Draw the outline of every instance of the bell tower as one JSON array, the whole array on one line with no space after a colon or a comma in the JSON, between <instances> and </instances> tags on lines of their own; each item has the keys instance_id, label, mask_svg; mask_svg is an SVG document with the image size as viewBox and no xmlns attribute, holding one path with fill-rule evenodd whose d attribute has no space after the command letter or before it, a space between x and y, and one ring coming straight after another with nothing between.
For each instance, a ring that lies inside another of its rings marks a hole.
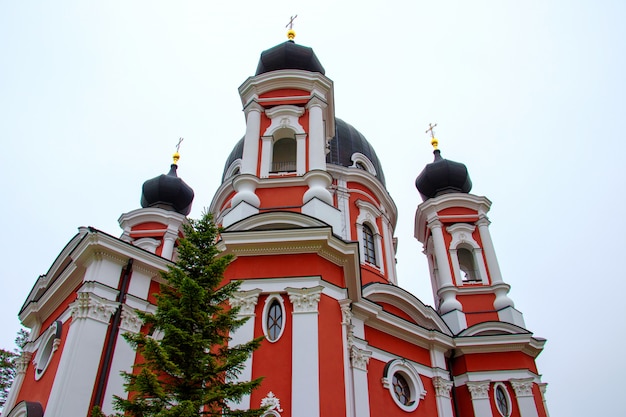
<instances>
[{"instance_id":1,"label":"bell tower","mask_svg":"<svg viewBox=\"0 0 626 417\"><path fill-rule=\"evenodd\" d=\"M232 167L233 171L240 169L232 184L235 193L223 218L224 227L262 211L267 208L299 207L302 213L339 227L340 213L334 206L333 196L329 189L334 179L326 170L326 157L330 141L335 134L333 82L325 76L325 71L312 49L294 43L295 32L289 29L287 41L263 52L260 58L255 76L249 78L238 88L246 118L246 129L239 167ZM278 187L287 191L281 199L275 194L269 197L264 189Z\"/></svg>"},{"instance_id":2,"label":"bell tower","mask_svg":"<svg viewBox=\"0 0 626 417\"><path fill-rule=\"evenodd\" d=\"M510 286L503 281L489 229L490 222L487 215L492 202L485 197L469 194L472 185L467 168L464 164L442 158L432 127L426 131L431 133L434 150L434 161L426 166L416 179L416 186L424 201L418 206L415 219L415 236L423 245L428 261L435 304L438 312L455 334L478 323L489 321L507 322L521 327L525 326L522 314L514 308L514 302L507 296Z\"/></svg>"}]
</instances>

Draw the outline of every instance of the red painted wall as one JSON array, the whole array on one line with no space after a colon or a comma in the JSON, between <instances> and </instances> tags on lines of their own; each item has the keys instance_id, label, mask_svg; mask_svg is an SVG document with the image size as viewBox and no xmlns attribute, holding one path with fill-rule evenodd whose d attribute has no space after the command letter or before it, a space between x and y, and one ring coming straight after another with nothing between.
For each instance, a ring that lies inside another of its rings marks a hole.
<instances>
[{"instance_id":1,"label":"red painted wall","mask_svg":"<svg viewBox=\"0 0 626 417\"><path fill-rule=\"evenodd\" d=\"M320 416L327 417L345 416L346 411L345 386L345 379L343 363L343 354L344 350L342 338L342 316L340 307L336 300L322 294L318 307L319 315L319 340L320 386Z\"/></svg>"}]
</instances>

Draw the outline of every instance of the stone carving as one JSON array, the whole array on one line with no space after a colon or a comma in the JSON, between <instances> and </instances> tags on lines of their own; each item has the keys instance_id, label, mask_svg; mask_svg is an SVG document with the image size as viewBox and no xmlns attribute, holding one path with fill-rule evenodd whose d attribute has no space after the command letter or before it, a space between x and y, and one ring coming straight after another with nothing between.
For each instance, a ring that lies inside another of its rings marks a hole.
<instances>
[{"instance_id":1,"label":"stone carving","mask_svg":"<svg viewBox=\"0 0 626 417\"><path fill-rule=\"evenodd\" d=\"M450 394L453 383L450 381L438 376L437 376L432 379L436 392L436 397L441 397L450 398Z\"/></svg>"},{"instance_id":2,"label":"stone carving","mask_svg":"<svg viewBox=\"0 0 626 417\"><path fill-rule=\"evenodd\" d=\"M261 290L255 288L255 290L235 292L229 300L232 307L239 307L239 316L251 316L255 314L254 312L258 299Z\"/></svg>"},{"instance_id":3,"label":"stone carving","mask_svg":"<svg viewBox=\"0 0 626 417\"><path fill-rule=\"evenodd\" d=\"M526 379L511 379L510 381L513 388L517 397L525 397L532 396L533 378L528 378Z\"/></svg>"},{"instance_id":4,"label":"stone carving","mask_svg":"<svg viewBox=\"0 0 626 417\"><path fill-rule=\"evenodd\" d=\"M372 352L360 349L353 345L352 345L350 350L351 356L351 361L352 367L360 370L367 371L367 366L369 362L370 357L372 356Z\"/></svg>"},{"instance_id":5,"label":"stone carving","mask_svg":"<svg viewBox=\"0 0 626 417\"><path fill-rule=\"evenodd\" d=\"M483 399L489 399L488 394L490 382L488 381L470 381L466 384L471 394L472 400Z\"/></svg>"},{"instance_id":6,"label":"stone carving","mask_svg":"<svg viewBox=\"0 0 626 417\"><path fill-rule=\"evenodd\" d=\"M74 320L85 319L89 318L108 324L110 318L117 308L117 303L109 302L91 293L82 292L79 293L77 298L70 306L72 318Z\"/></svg>"},{"instance_id":7,"label":"stone carving","mask_svg":"<svg viewBox=\"0 0 626 417\"><path fill-rule=\"evenodd\" d=\"M267 395L266 397L261 400L261 407L268 407L268 410L275 410L278 412L283 412L283 410L280 406L280 400L270 391Z\"/></svg>"},{"instance_id":8,"label":"stone carving","mask_svg":"<svg viewBox=\"0 0 626 417\"><path fill-rule=\"evenodd\" d=\"M32 352L28 352L24 351L17 360L16 363L16 372L18 375L23 374L21 375L25 374L29 363L32 358L33 354Z\"/></svg>"},{"instance_id":9,"label":"stone carving","mask_svg":"<svg viewBox=\"0 0 626 417\"><path fill-rule=\"evenodd\" d=\"M311 313L316 312L323 288L322 286L315 286L317 287L296 289L297 288L286 288L291 302L293 305L293 313Z\"/></svg>"},{"instance_id":10,"label":"stone carving","mask_svg":"<svg viewBox=\"0 0 626 417\"><path fill-rule=\"evenodd\" d=\"M136 312L132 310L125 307L122 311L121 316L121 320L120 327L124 330L129 331L135 333L139 332L143 323L141 319L137 316Z\"/></svg>"}]
</instances>

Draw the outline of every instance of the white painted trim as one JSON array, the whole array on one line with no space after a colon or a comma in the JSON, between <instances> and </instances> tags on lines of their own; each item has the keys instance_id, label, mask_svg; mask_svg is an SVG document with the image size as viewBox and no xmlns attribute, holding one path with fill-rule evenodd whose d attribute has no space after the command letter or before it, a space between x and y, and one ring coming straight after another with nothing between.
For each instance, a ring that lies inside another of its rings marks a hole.
<instances>
[{"instance_id":1,"label":"white painted trim","mask_svg":"<svg viewBox=\"0 0 626 417\"><path fill-rule=\"evenodd\" d=\"M242 165L242 160L243 159L239 158L232 162L226 170L224 174L224 180L228 179L235 175L235 171L239 170L238 174L241 173Z\"/></svg>"},{"instance_id":2,"label":"white painted trim","mask_svg":"<svg viewBox=\"0 0 626 417\"><path fill-rule=\"evenodd\" d=\"M373 174L371 175L376 176L377 174L376 170L373 164L369 158L363 154L358 152L352 153L351 159L353 163L351 167L359 169L357 165L358 162L362 163L368 173Z\"/></svg>"},{"instance_id":3,"label":"white painted trim","mask_svg":"<svg viewBox=\"0 0 626 417\"><path fill-rule=\"evenodd\" d=\"M35 370L34 375L35 380L39 380L45 372L55 352L57 351L61 341L62 329L62 322L58 320L53 322L47 330L40 336L36 342L37 348L35 356L33 360L34 370Z\"/></svg>"},{"instance_id":4,"label":"white painted trim","mask_svg":"<svg viewBox=\"0 0 626 417\"><path fill-rule=\"evenodd\" d=\"M381 381L384 387L388 389L391 396L397 406L406 412L412 412L418 408L420 400L424 399L427 393L424 388L419 374L416 369L412 366L410 361L403 359L395 359L387 364ZM393 377L397 373L403 377L409 385L410 396L410 400L409 404L404 404L400 402L395 393L392 381Z\"/></svg>"}]
</instances>

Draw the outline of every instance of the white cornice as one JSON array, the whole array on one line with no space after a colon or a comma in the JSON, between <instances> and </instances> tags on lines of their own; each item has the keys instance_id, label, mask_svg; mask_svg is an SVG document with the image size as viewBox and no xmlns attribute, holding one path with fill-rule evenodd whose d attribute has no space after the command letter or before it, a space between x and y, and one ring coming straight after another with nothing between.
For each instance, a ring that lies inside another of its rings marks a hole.
<instances>
[{"instance_id":1,"label":"white cornice","mask_svg":"<svg viewBox=\"0 0 626 417\"><path fill-rule=\"evenodd\" d=\"M244 109L252 103L257 102L262 94L279 89L298 89L306 91L310 93L310 97L316 96L328 105L325 112L328 116L325 121L325 134L328 139L332 138L335 133L334 100L334 89L332 80L320 73L313 72L302 70L286 69L269 72L248 78L239 88L239 92Z\"/></svg>"},{"instance_id":2,"label":"white cornice","mask_svg":"<svg viewBox=\"0 0 626 417\"><path fill-rule=\"evenodd\" d=\"M436 329L446 334L451 334L445 323L437 313L430 307L425 305L418 299L410 293L396 286L388 284L376 283L369 285L363 289L363 297L375 302L383 302L397 307L403 311L408 315L419 325L425 328L424 321L430 324Z\"/></svg>"},{"instance_id":3,"label":"white cornice","mask_svg":"<svg viewBox=\"0 0 626 417\"><path fill-rule=\"evenodd\" d=\"M491 205L491 201L485 197L462 193L449 193L425 201L419 205L416 212L415 221L414 236L423 244L427 236L426 231L426 225L430 222L439 219L438 212L447 208L459 207L472 209L478 213L476 220L485 215L489 210Z\"/></svg>"},{"instance_id":4,"label":"white cornice","mask_svg":"<svg viewBox=\"0 0 626 417\"><path fill-rule=\"evenodd\" d=\"M83 280L85 270L82 266L99 257L107 257L122 265L130 258L135 259L133 268L140 269L145 273L158 276L160 271L164 271L171 262L167 260L100 231L90 228L81 228L79 234L74 237L57 258L49 272L53 279L48 280L45 276L40 277L34 287L26 301L19 315L20 320L27 325L43 320L55 311L58 306L66 300ZM39 285L41 282L45 282L45 286Z\"/></svg>"}]
</instances>

